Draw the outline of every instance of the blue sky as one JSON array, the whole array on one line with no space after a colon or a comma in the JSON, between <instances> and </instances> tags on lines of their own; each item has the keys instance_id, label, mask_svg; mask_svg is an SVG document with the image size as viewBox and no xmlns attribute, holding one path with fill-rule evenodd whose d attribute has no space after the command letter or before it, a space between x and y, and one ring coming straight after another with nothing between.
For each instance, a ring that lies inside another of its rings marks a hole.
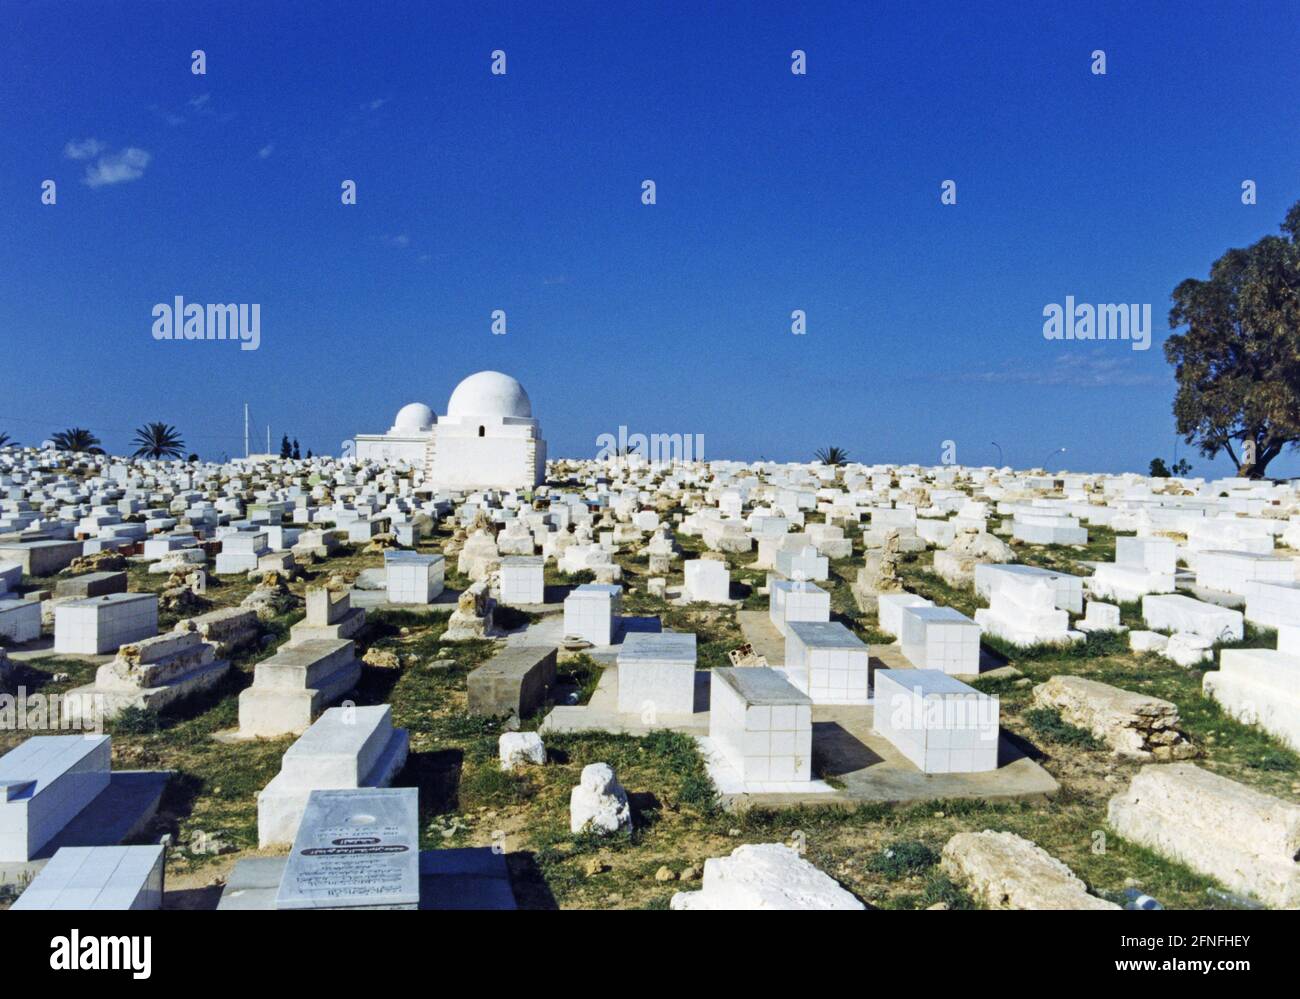
<instances>
[{"instance_id":1,"label":"blue sky","mask_svg":"<svg viewBox=\"0 0 1300 999\"><path fill-rule=\"evenodd\" d=\"M964 464L1007 463L1067 467L1083 470L1144 470L1151 456L1173 457L1172 374L1161 353L1171 288L1230 248L1274 231L1300 190L1300 4L1279 3L749 4L100 3L5 0L0 22L0 430L31 444L70 424L88 426L119 452L142 421L170 421L203 457L242 453L242 404L250 403L254 424L328 454L356 432L383 432L402 403L419 399L440 412L459 379L485 367L515 374L527 387L554 455L592 456L600 433L703 433L707 458L802 460L835 443L859 460L937 462L946 439ZM1144 353L1125 343L1046 342L1041 310L1070 294L1079 301L1152 303L1157 341ZM261 347L153 340L151 308L174 299L261 304ZM1225 474L1232 466L1191 456L1200 474ZM358 182L358 205L340 205L341 180ZM942 180L957 181L958 204L940 205ZM490 334L492 310L508 313L508 335ZM1300 475L1300 459L1288 454L1269 470ZM507 52L507 75L489 74L492 50ZM807 76L789 72L794 48L807 51ZM1241 205L1242 180L1258 183L1258 205ZM40 204L42 180L57 181L57 205ZM793 309L807 312L808 335L791 335ZM190 73L191 50L207 53L207 75ZM1090 73L1092 50L1106 51L1107 75ZM657 182L658 204L640 204L645 178Z\"/></svg>"}]
</instances>

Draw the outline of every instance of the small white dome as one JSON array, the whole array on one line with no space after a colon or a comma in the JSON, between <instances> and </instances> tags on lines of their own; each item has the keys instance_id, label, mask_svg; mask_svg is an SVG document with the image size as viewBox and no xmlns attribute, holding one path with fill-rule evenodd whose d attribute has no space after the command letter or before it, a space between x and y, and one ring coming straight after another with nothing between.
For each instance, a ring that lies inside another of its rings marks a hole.
<instances>
[{"instance_id":1,"label":"small white dome","mask_svg":"<svg viewBox=\"0 0 1300 999\"><path fill-rule=\"evenodd\" d=\"M406 405L399 410L394 421L394 430L404 432L421 432L429 430L434 424L436 420L435 414L428 406L422 403L412 403Z\"/></svg>"},{"instance_id":2,"label":"small white dome","mask_svg":"<svg viewBox=\"0 0 1300 999\"><path fill-rule=\"evenodd\" d=\"M472 375L460 382L450 397L447 413L449 417L508 417L531 418L531 402L526 392L517 380L500 372L483 371Z\"/></svg>"}]
</instances>

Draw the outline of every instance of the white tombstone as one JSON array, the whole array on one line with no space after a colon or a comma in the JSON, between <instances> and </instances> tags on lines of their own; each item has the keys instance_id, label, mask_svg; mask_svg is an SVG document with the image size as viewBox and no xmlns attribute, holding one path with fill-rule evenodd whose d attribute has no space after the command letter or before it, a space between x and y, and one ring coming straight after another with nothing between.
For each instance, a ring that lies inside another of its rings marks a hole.
<instances>
[{"instance_id":1,"label":"white tombstone","mask_svg":"<svg viewBox=\"0 0 1300 999\"><path fill-rule=\"evenodd\" d=\"M902 611L906 607L934 606L932 601L910 593L882 593L877 596L878 606L878 630L897 639L902 632Z\"/></svg>"},{"instance_id":2,"label":"white tombstone","mask_svg":"<svg viewBox=\"0 0 1300 999\"><path fill-rule=\"evenodd\" d=\"M1239 641L1244 637L1244 620L1242 612L1204 602L1179 594L1146 595L1142 599L1143 619L1150 629L1159 631L1186 632L1200 636L1212 642Z\"/></svg>"},{"instance_id":3,"label":"white tombstone","mask_svg":"<svg viewBox=\"0 0 1300 999\"><path fill-rule=\"evenodd\" d=\"M918 669L936 670L948 674L977 674L979 670L980 648L980 626L952 608L931 606L903 608L900 643L903 654Z\"/></svg>"},{"instance_id":4,"label":"white tombstone","mask_svg":"<svg viewBox=\"0 0 1300 999\"><path fill-rule=\"evenodd\" d=\"M813 704L869 704L870 649L867 645L840 622L789 622L785 645L785 670L792 684L810 696Z\"/></svg>"},{"instance_id":5,"label":"white tombstone","mask_svg":"<svg viewBox=\"0 0 1300 999\"><path fill-rule=\"evenodd\" d=\"M626 636L618 653L618 709L620 713L650 714L654 718L665 715L679 716L693 714L696 664L696 638L695 634L670 632L654 633L636 632Z\"/></svg>"},{"instance_id":6,"label":"white tombstone","mask_svg":"<svg viewBox=\"0 0 1300 999\"><path fill-rule=\"evenodd\" d=\"M773 580L770 586L769 607L769 618L783 636L788 633L788 623L792 621L828 621L830 613L830 594L812 583L787 580Z\"/></svg>"},{"instance_id":7,"label":"white tombstone","mask_svg":"<svg viewBox=\"0 0 1300 999\"><path fill-rule=\"evenodd\" d=\"M596 646L606 646L611 645L614 627L614 616L618 609L621 597L621 587L615 585L593 584L582 584L571 592L564 601L564 632L566 636L575 636Z\"/></svg>"},{"instance_id":8,"label":"white tombstone","mask_svg":"<svg viewBox=\"0 0 1300 999\"><path fill-rule=\"evenodd\" d=\"M59 849L10 908L16 911L117 911L162 909L165 851L162 845L64 847Z\"/></svg>"},{"instance_id":9,"label":"white tombstone","mask_svg":"<svg viewBox=\"0 0 1300 999\"><path fill-rule=\"evenodd\" d=\"M428 554L399 550L387 550L384 557L387 596L388 602L396 604L429 605L444 591L445 559L441 554Z\"/></svg>"},{"instance_id":10,"label":"white tombstone","mask_svg":"<svg viewBox=\"0 0 1300 999\"><path fill-rule=\"evenodd\" d=\"M292 844L312 790L389 786L406 761L409 743L407 730L393 728L391 706L331 707L284 753L280 773L257 795L259 848Z\"/></svg>"},{"instance_id":11,"label":"white tombstone","mask_svg":"<svg viewBox=\"0 0 1300 999\"><path fill-rule=\"evenodd\" d=\"M730 572L726 563L715 559L701 559L690 559L684 563L685 594L688 600L711 603L725 603L729 601L730 587Z\"/></svg>"},{"instance_id":12,"label":"white tombstone","mask_svg":"<svg viewBox=\"0 0 1300 999\"><path fill-rule=\"evenodd\" d=\"M773 669L761 667L727 667L711 670L710 723L709 736L712 743L745 783L796 783L811 781L812 734L811 699Z\"/></svg>"},{"instance_id":13,"label":"white tombstone","mask_svg":"<svg viewBox=\"0 0 1300 999\"><path fill-rule=\"evenodd\" d=\"M500 602L507 605L538 605L544 603L544 558L539 555L506 556L501 560L500 579Z\"/></svg>"},{"instance_id":14,"label":"white tombstone","mask_svg":"<svg viewBox=\"0 0 1300 999\"><path fill-rule=\"evenodd\" d=\"M970 773L994 770L998 766L999 704L997 696L986 695L939 671L928 669L904 670L877 670L875 677L875 703L873 727L924 773Z\"/></svg>"},{"instance_id":15,"label":"white tombstone","mask_svg":"<svg viewBox=\"0 0 1300 999\"><path fill-rule=\"evenodd\" d=\"M40 601L6 600L0 599L0 636L15 644L22 644L40 639L42 630L42 616Z\"/></svg>"},{"instance_id":16,"label":"white tombstone","mask_svg":"<svg viewBox=\"0 0 1300 999\"><path fill-rule=\"evenodd\" d=\"M33 736L0 758L0 861L27 862L100 794L107 789L110 781L111 742L108 736Z\"/></svg>"},{"instance_id":17,"label":"white tombstone","mask_svg":"<svg viewBox=\"0 0 1300 999\"><path fill-rule=\"evenodd\" d=\"M116 593L70 601L56 606L54 651L58 654L102 654L116 651L119 646L158 635L158 598L156 594L134 593Z\"/></svg>"}]
</instances>

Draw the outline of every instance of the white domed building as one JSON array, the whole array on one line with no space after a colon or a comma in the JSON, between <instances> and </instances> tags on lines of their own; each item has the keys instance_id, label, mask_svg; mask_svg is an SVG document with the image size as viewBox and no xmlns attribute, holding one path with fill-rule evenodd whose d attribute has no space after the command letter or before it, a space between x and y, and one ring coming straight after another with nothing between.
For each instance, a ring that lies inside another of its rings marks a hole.
<instances>
[{"instance_id":1,"label":"white domed building","mask_svg":"<svg viewBox=\"0 0 1300 999\"><path fill-rule=\"evenodd\" d=\"M355 436L355 456L360 460L394 464L401 462L413 467L423 467L429 443L432 437L437 418L431 409L423 403L410 403L399 410L389 431L384 434L360 434Z\"/></svg>"},{"instance_id":2,"label":"white domed building","mask_svg":"<svg viewBox=\"0 0 1300 999\"><path fill-rule=\"evenodd\" d=\"M445 416L436 417L427 406L412 403L401 410L388 434L356 437L358 458L405 462L425 469L424 484L438 490L467 491L486 489L528 489L544 481L546 448L527 393L516 379L496 371L482 371L463 379L451 394Z\"/></svg>"}]
</instances>

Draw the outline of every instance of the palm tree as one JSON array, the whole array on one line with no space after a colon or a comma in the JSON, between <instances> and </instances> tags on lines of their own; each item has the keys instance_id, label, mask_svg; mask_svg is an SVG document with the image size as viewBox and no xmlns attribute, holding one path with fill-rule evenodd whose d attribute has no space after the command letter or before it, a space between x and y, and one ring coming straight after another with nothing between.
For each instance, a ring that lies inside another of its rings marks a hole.
<instances>
[{"instance_id":1,"label":"palm tree","mask_svg":"<svg viewBox=\"0 0 1300 999\"><path fill-rule=\"evenodd\" d=\"M848 452L841 448L836 446L832 446L820 449L815 454L815 458L824 464L831 466L841 466L847 463L848 459Z\"/></svg>"},{"instance_id":2,"label":"palm tree","mask_svg":"<svg viewBox=\"0 0 1300 999\"><path fill-rule=\"evenodd\" d=\"M179 459L184 453L184 443L175 427L161 422L151 422L137 429L133 441L137 446L133 456L138 457Z\"/></svg>"},{"instance_id":3,"label":"palm tree","mask_svg":"<svg viewBox=\"0 0 1300 999\"><path fill-rule=\"evenodd\" d=\"M86 429L78 427L74 427L54 434L51 439L56 449L60 450L97 455L104 454L100 441L93 433Z\"/></svg>"},{"instance_id":4,"label":"palm tree","mask_svg":"<svg viewBox=\"0 0 1300 999\"><path fill-rule=\"evenodd\" d=\"M12 442L12 440L9 434L0 431L0 448L3 448Z\"/></svg>"}]
</instances>

